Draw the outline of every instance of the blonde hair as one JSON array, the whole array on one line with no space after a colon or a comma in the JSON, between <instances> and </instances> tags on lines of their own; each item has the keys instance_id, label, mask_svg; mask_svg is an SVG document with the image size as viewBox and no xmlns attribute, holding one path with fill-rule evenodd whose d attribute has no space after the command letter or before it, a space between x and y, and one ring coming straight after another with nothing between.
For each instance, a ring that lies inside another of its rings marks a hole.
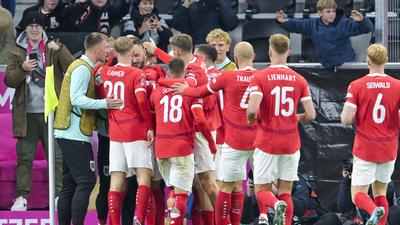
<instances>
[{"instance_id":1,"label":"blonde hair","mask_svg":"<svg viewBox=\"0 0 400 225\"><path fill-rule=\"evenodd\" d=\"M320 0L317 2L316 9L319 11L321 11L326 8L335 8L335 9L337 8L337 4L336 4L335 0Z\"/></svg>"},{"instance_id":2,"label":"blonde hair","mask_svg":"<svg viewBox=\"0 0 400 225\"><path fill-rule=\"evenodd\" d=\"M116 40L115 41L113 46L116 52L117 53L123 55L124 55L130 51L132 49L133 45L132 39L131 39L127 37L120 37Z\"/></svg>"},{"instance_id":3,"label":"blonde hair","mask_svg":"<svg viewBox=\"0 0 400 225\"><path fill-rule=\"evenodd\" d=\"M228 32L226 32L219 28L218 28L209 32L206 38L206 41L209 45L211 41L217 39L217 40L222 39L224 40L227 45L230 45L232 41Z\"/></svg>"},{"instance_id":4,"label":"blonde hair","mask_svg":"<svg viewBox=\"0 0 400 225\"><path fill-rule=\"evenodd\" d=\"M370 61L374 64L378 65L382 65L386 63L388 59L388 53L386 47L380 44L373 44L369 46L367 50L367 56Z\"/></svg>"},{"instance_id":5,"label":"blonde hair","mask_svg":"<svg viewBox=\"0 0 400 225\"><path fill-rule=\"evenodd\" d=\"M269 40L269 47L273 49L274 51L280 55L284 54L285 53L289 50L290 46L290 41L288 37L282 34L275 34L271 36Z\"/></svg>"}]
</instances>

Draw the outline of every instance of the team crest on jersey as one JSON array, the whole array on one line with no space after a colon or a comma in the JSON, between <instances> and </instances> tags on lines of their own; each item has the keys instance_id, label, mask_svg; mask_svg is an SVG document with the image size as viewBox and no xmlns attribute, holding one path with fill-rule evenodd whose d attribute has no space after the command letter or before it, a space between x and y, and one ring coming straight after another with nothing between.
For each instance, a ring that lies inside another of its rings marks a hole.
<instances>
[{"instance_id":1,"label":"team crest on jersey","mask_svg":"<svg viewBox=\"0 0 400 225\"><path fill-rule=\"evenodd\" d=\"M143 78L141 80L141 86L146 86L146 80L147 79Z\"/></svg>"},{"instance_id":2,"label":"team crest on jersey","mask_svg":"<svg viewBox=\"0 0 400 225\"><path fill-rule=\"evenodd\" d=\"M90 168L92 171L93 173L95 170L95 161L92 161L92 160L88 163L90 164Z\"/></svg>"},{"instance_id":3,"label":"team crest on jersey","mask_svg":"<svg viewBox=\"0 0 400 225\"><path fill-rule=\"evenodd\" d=\"M215 85L216 81L216 78L212 78L211 80L213 84L214 83Z\"/></svg>"}]
</instances>

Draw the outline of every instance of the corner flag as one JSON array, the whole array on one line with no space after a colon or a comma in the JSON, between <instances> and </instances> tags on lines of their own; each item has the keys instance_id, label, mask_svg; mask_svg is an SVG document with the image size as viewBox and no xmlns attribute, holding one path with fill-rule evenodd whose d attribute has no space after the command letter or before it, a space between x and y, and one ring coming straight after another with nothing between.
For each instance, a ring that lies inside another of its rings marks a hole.
<instances>
[{"instance_id":1,"label":"corner flag","mask_svg":"<svg viewBox=\"0 0 400 225\"><path fill-rule=\"evenodd\" d=\"M54 87L54 65L52 65L47 67L46 68L45 87L45 122L47 122L48 114L49 116L50 112L54 111L58 104L58 100Z\"/></svg>"}]
</instances>

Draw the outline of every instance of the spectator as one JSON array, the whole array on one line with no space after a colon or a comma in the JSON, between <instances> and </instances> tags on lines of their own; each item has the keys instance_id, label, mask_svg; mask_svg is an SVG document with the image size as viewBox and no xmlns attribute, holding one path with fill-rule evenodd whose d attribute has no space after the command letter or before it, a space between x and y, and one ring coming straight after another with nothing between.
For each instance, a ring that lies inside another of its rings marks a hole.
<instances>
[{"instance_id":1,"label":"spectator","mask_svg":"<svg viewBox=\"0 0 400 225\"><path fill-rule=\"evenodd\" d=\"M353 204L351 196L351 185L352 171L353 165L352 160L347 159L342 161L342 177L337 197L337 207L340 213L342 213L341 220L346 224L365 224L369 217L369 216L366 212L359 209ZM393 182L389 182L386 197L390 207L396 205L396 199L395 190ZM372 196L372 189L369 190L369 195ZM389 220L390 218L390 211L393 208L390 208L389 213Z\"/></svg>"},{"instance_id":2,"label":"spectator","mask_svg":"<svg viewBox=\"0 0 400 225\"><path fill-rule=\"evenodd\" d=\"M188 34L193 37L193 42L195 45L204 43L207 35L210 31L216 28L220 28L225 31L232 31L238 26L239 20L235 13L230 6L228 0L184 0L182 5L179 6L173 16L172 27L184 33Z\"/></svg>"},{"instance_id":3,"label":"spectator","mask_svg":"<svg viewBox=\"0 0 400 225\"><path fill-rule=\"evenodd\" d=\"M233 70L237 68L236 64L230 60L227 56L227 54L229 51L230 46L231 42L232 41L228 32L226 32L219 28L213 30L207 35L206 42L211 45L217 50L218 56L215 67L220 70Z\"/></svg>"},{"instance_id":4,"label":"spectator","mask_svg":"<svg viewBox=\"0 0 400 225\"><path fill-rule=\"evenodd\" d=\"M7 56L10 50L15 44L15 38L13 30L13 20L12 16L10 12L4 8L0 6L0 18L2 18L0 21L0 65L3 64L7 64L9 59Z\"/></svg>"},{"instance_id":5,"label":"spectator","mask_svg":"<svg viewBox=\"0 0 400 225\"><path fill-rule=\"evenodd\" d=\"M76 0L75 4L66 8L64 16L68 24L67 31L92 32L101 32L105 34L109 35L113 26L117 23L128 13L130 6L131 0L121 0L115 3L115 5L110 3L108 0Z\"/></svg>"},{"instance_id":6,"label":"spectator","mask_svg":"<svg viewBox=\"0 0 400 225\"><path fill-rule=\"evenodd\" d=\"M368 17L364 17L359 11L352 10L350 19L342 15L336 14L336 10L337 6L334 0L319 0L316 7L321 18L295 19L287 18L285 13L282 11L277 12L276 16L276 20L281 27L290 32L301 33L304 35L308 35L314 44L320 61L323 67L330 69L343 64L343 63L353 61L355 58L355 54L350 41L349 37L371 32L373 28L372 23Z\"/></svg>"},{"instance_id":7,"label":"spectator","mask_svg":"<svg viewBox=\"0 0 400 225\"><path fill-rule=\"evenodd\" d=\"M69 65L74 59L67 49L62 45L53 41L47 43L48 39L43 29L44 21L39 12L34 11L27 14L23 20L22 27L24 30L17 38L15 48L11 50L10 59L7 69L5 80L5 85L16 89L14 97L12 110L13 120L13 134L17 141L16 149L18 159L16 173L16 193L17 198L10 210L23 211L27 210L27 203L26 198L30 190L32 177L32 164L35 156L37 143L40 139L47 155L48 153L48 132L47 125L44 120L44 91L45 69L46 65L54 65L55 85L56 93L59 95L64 74ZM61 189L61 154L60 149L57 144L55 150L56 197Z\"/></svg>"},{"instance_id":8,"label":"spectator","mask_svg":"<svg viewBox=\"0 0 400 225\"><path fill-rule=\"evenodd\" d=\"M132 34L139 38L143 41L150 41L151 38L161 50L167 51L167 47L169 43L169 38L173 35L169 28L165 20L159 17L157 10L155 7L155 0L135 0L132 5L132 9L130 15L127 20L123 23L122 30L122 35Z\"/></svg>"},{"instance_id":9,"label":"spectator","mask_svg":"<svg viewBox=\"0 0 400 225\"><path fill-rule=\"evenodd\" d=\"M16 1L14 0L1 0L1 6L8 10L11 14L13 18L15 14Z\"/></svg>"},{"instance_id":10,"label":"spectator","mask_svg":"<svg viewBox=\"0 0 400 225\"><path fill-rule=\"evenodd\" d=\"M55 129L54 133L61 148L63 159L63 185L58 202L58 218L59 224L70 224L72 218L72 224L77 225L83 225L88 205L90 194L96 182L95 172L95 163L91 143L91 138L95 123L96 109L107 108L119 108L123 103L121 99L116 99L112 96L102 99L96 99L93 71L94 62L104 62L107 54L108 39L107 36L101 33L95 32L86 36L84 45L85 51L81 58L76 60L69 66L62 84L58 107L56 113L54 125Z\"/></svg>"},{"instance_id":11,"label":"spectator","mask_svg":"<svg viewBox=\"0 0 400 225\"><path fill-rule=\"evenodd\" d=\"M40 13L44 20L44 28L43 26L44 31L48 32L52 32L63 31L65 28L65 24L62 13L65 8L65 6L62 0L38 0L37 4L24 10L22 18L20 22L16 27L17 35L23 31L22 26L22 22L24 18L29 12L36 11Z\"/></svg>"}]
</instances>

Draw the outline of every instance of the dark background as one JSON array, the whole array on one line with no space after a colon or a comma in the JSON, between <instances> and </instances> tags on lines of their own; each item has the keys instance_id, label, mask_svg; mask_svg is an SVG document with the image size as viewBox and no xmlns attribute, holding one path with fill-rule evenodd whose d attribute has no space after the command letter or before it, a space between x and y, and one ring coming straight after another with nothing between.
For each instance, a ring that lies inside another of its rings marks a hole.
<instances>
[{"instance_id":1,"label":"dark background","mask_svg":"<svg viewBox=\"0 0 400 225\"><path fill-rule=\"evenodd\" d=\"M302 143L299 171L308 179L317 192L324 205L331 210L337 211L336 206L336 197L340 182L342 169L341 160L352 158L352 150L355 132L354 126L345 126L340 123L340 116L343 106L348 85L352 81L368 74L368 69L340 69L335 72L321 69L299 68L291 67L296 71L303 75L309 84L317 114L316 120L308 124L299 125L299 129ZM398 159L397 161L392 179L398 192L400 181L400 164ZM385 73L400 79L400 70L386 70Z\"/></svg>"}]
</instances>

